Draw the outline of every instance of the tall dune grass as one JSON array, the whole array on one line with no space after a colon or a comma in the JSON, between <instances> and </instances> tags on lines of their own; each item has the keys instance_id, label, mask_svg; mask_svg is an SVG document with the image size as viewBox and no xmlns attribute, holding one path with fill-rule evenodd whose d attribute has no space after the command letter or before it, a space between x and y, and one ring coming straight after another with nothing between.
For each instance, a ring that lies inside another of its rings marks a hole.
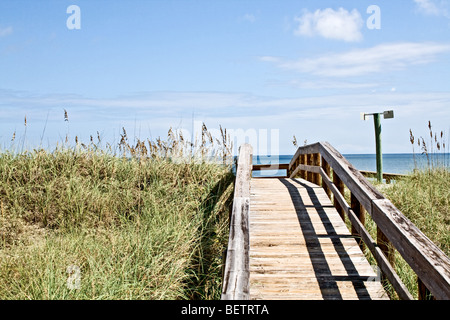
<instances>
[{"instance_id":1,"label":"tall dune grass","mask_svg":"<svg viewBox=\"0 0 450 320\"><path fill-rule=\"evenodd\" d=\"M63 145L50 152L42 149L17 152L4 151L0 153L0 299L216 299L220 297L222 254L228 235L228 218L233 186L233 176L231 170L231 147L224 130L222 140L213 140L205 125L199 143L187 142L181 134L170 130L166 139L140 141L130 144L125 128L117 146L100 147L100 137L85 144L76 138L75 146Z\"/></svg>"}]
</instances>

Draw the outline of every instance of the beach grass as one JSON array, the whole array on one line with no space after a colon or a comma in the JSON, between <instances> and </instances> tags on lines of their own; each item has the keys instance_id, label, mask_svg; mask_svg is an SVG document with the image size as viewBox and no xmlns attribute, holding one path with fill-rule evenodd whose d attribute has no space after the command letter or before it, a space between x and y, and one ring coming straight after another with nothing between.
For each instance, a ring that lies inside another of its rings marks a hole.
<instances>
[{"instance_id":1,"label":"beach grass","mask_svg":"<svg viewBox=\"0 0 450 320\"><path fill-rule=\"evenodd\" d=\"M450 255L450 186L448 182L450 179L450 169L442 167L435 167L430 169L416 170L400 180L388 187L381 189L385 196L434 243L448 256ZM395 252L395 267L400 277L414 297L418 298L417 280L417 276L403 259L398 252Z\"/></svg>"},{"instance_id":2,"label":"beach grass","mask_svg":"<svg viewBox=\"0 0 450 320\"><path fill-rule=\"evenodd\" d=\"M17 153L5 151L0 153L0 299L113 299L219 299L221 291L222 253L228 239L228 220L233 188L233 174L225 156L230 149L224 143L215 149L205 126L203 141L196 145L185 141L170 129L167 140L128 142L125 129L117 149L102 149L92 142L86 145L77 140L75 146L63 145L50 152L42 149Z\"/></svg>"}]
</instances>

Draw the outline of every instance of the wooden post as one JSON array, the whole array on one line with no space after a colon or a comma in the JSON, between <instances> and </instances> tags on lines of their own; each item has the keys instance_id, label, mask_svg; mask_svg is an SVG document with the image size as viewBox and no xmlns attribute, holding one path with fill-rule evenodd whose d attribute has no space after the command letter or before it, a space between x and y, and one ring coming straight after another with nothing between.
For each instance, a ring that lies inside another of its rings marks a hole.
<instances>
[{"instance_id":1,"label":"wooden post","mask_svg":"<svg viewBox=\"0 0 450 320\"><path fill-rule=\"evenodd\" d=\"M328 177L329 178L330 178L331 168L329 164L325 161L323 157L321 159L321 165L324 171ZM323 179L322 182L322 186L324 190L330 199L331 199L332 192L331 191L326 184L326 183L323 182Z\"/></svg>"},{"instance_id":2,"label":"wooden post","mask_svg":"<svg viewBox=\"0 0 450 320\"><path fill-rule=\"evenodd\" d=\"M293 163L293 165L289 170L289 167L287 171L287 175L289 178L292 174L294 172L301 162L301 155L298 157L297 157ZM302 174L301 173L297 173L296 177L297 176ZM295 178L294 176L293 178Z\"/></svg>"},{"instance_id":3,"label":"wooden post","mask_svg":"<svg viewBox=\"0 0 450 320\"><path fill-rule=\"evenodd\" d=\"M289 170L288 168L287 175L289 177L298 165L299 161L298 158L294 161L293 168L292 168Z\"/></svg>"},{"instance_id":4,"label":"wooden post","mask_svg":"<svg viewBox=\"0 0 450 320\"><path fill-rule=\"evenodd\" d=\"M395 265L395 255L394 257L395 252L393 247L391 243L385 235L377 225L377 245L381 250L382 252L386 257L390 265L391 265L393 269ZM383 282L387 281L387 280L386 276L382 274L381 277L381 281Z\"/></svg>"},{"instance_id":5,"label":"wooden post","mask_svg":"<svg viewBox=\"0 0 450 320\"><path fill-rule=\"evenodd\" d=\"M365 222L365 209L354 195L352 192L351 197L351 208L355 214L356 216L360 221L363 226ZM361 237L354 226L352 224L352 229L351 231L354 236L361 238ZM364 242L360 238L358 241L360 247L364 252L364 246L365 248Z\"/></svg>"},{"instance_id":6,"label":"wooden post","mask_svg":"<svg viewBox=\"0 0 450 320\"><path fill-rule=\"evenodd\" d=\"M391 243L378 226L377 227L377 244L378 246L386 257L391 265L392 266L394 267L395 263L395 258L394 254L395 252L393 247Z\"/></svg>"},{"instance_id":7,"label":"wooden post","mask_svg":"<svg viewBox=\"0 0 450 320\"><path fill-rule=\"evenodd\" d=\"M344 191L345 193L345 188L344 184L340 178L338 176L334 170L333 171L333 182L336 187L342 195L343 197L345 196ZM344 222L345 220L345 214L344 210L337 200L336 197L333 197L333 201L334 205Z\"/></svg>"},{"instance_id":8,"label":"wooden post","mask_svg":"<svg viewBox=\"0 0 450 320\"><path fill-rule=\"evenodd\" d=\"M314 166L320 166L321 161L321 157L319 153L314 153L312 156L312 162ZM321 178L320 173L313 173L313 183L315 183L317 185L321 185Z\"/></svg>"},{"instance_id":9,"label":"wooden post","mask_svg":"<svg viewBox=\"0 0 450 320\"><path fill-rule=\"evenodd\" d=\"M300 154L298 158L299 162L298 164L306 164L306 156L302 154ZM306 179L305 172L304 170L300 170L299 172L300 178L305 179ZM295 170L297 166L295 166L294 169Z\"/></svg>"},{"instance_id":10,"label":"wooden post","mask_svg":"<svg viewBox=\"0 0 450 320\"><path fill-rule=\"evenodd\" d=\"M307 154L306 157L306 164L309 165L313 165L313 155L311 154ZM307 175L307 179L306 180L310 182L313 182L313 173L309 171L305 174Z\"/></svg>"},{"instance_id":11,"label":"wooden post","mask_svg":"<svg viewBox=\"0 0 450 320\"><path fill-rule=\"evenodd\" d=\"M287 177L291 177L289 176L291 175L293 171L292 167L290 170L288 167L287 172ZM294 168L296 167L298 163L298 158L294 163Z\"/></svg>"}]
</instances>

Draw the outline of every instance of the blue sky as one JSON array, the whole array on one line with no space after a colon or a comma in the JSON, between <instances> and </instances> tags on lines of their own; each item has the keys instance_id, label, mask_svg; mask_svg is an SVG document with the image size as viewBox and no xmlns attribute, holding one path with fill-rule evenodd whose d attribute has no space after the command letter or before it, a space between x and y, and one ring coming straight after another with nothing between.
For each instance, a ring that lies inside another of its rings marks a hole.
<instances>
[{"instance_id":1,"label":"blue sky","mask_svg":"<svg viewBox=\"0 0 450 320\"><path fill-rule=\"evenodd\" d=\"M257 154L273 153L292 154L295 150L291 142L294 134L301 145L305 142L328 141L343 153L375 153L373 120L360 121L360 113L394 110L396 118L382 121L384 153L413 152L409 140L409 128L418 136L426 137L428 120L433 123L433 130L450 135L450 0L351 1L199 0L69 0L0 0L0 145L3 150L23 144L30 149L40 145L51 148L68 134L71 140L76 136L86 142L99 132L105 142L118 143L123 126L131 136L154 139L166 135L170 127L192 134L204 122L214 132L221 126L237 135L236 145L247 135ZM69 29L66 21L74 16L66 9L73 4L79 6L80 29ZM373 4L380 10L376 20L369 20L375 12L366 10ZM378 28L369 28L368 22L378 23ZM69 122L64 122L64 109L68 112ZM14 131L18 140L11 141Z\"/></svg>"}]
</instances>

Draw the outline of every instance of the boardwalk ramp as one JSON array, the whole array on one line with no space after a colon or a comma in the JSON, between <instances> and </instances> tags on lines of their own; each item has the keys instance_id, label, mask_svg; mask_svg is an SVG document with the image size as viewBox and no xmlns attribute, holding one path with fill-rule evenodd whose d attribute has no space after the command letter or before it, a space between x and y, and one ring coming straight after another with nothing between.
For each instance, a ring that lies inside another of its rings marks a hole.
<instances>
[{"instance_id":1,"label":"boardwalk ramp","mask_svg":"<svg viewBox=\"0 0 450 320\"><path fill-rule=\"evenodd\" d=\"M222 300L264 299L329 300L351 299L356 300L397 298L407 300L416 299L405 286L395 270L394 253L398 252L417 275L418 299L450 299L450 259L387 199L356 169L335 149L327 141L299 147L290 164L274 165L252 165L252 147L248 144L241 145L237 164L233 206L230 218L230 232L223 275ZM252 178L252 171L265 169L286 169L286 177ZM369 233L364 226L367 214L376 225L376 235ZM363 252L369 250L372 256L370 264ZM384 288L385 284L393 288L388 295Z\"/></svg>"}]
</instances>

